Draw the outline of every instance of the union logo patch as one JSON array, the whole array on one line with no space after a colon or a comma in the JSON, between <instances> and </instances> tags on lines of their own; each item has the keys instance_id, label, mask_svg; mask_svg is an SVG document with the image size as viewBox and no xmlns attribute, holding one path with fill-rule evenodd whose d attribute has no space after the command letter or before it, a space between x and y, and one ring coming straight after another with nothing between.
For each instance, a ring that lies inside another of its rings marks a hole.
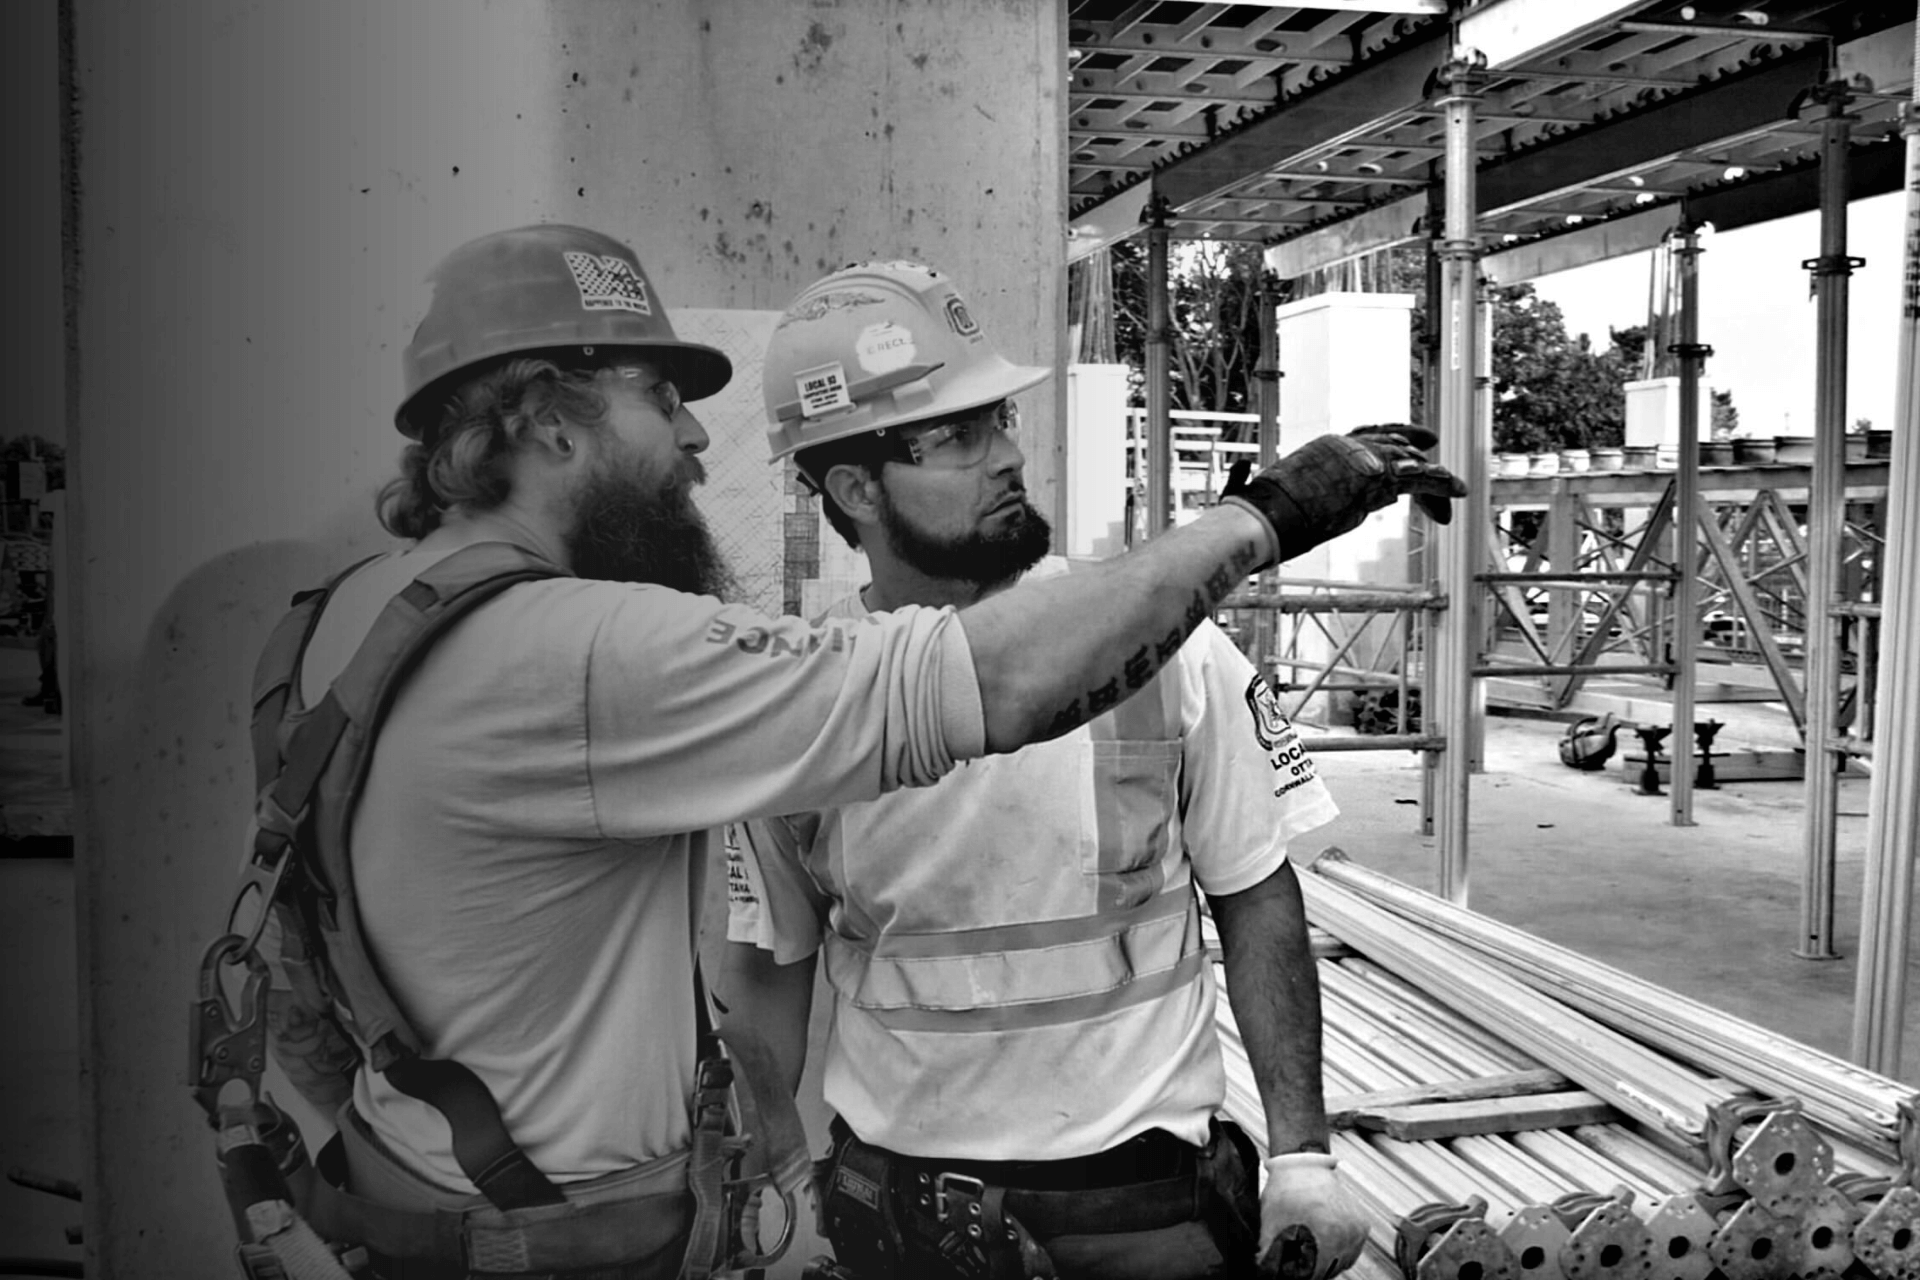
<instances>
[{"instance_id":1,"label":"union logo patch","mask_svg":"<svg viewBox=\"0 0 1920 1280\"><path fill-rule=\"evenodd\" d=\"M1263 749L1272 751L1285 735L1291 736L1290 722L1282 710L1270 682L1257 672L1249 682L1245 697L1253 722L1255 737Z\"/></svg>"},{"instance_id":2,"label":"union logo patch","mask_svg":"<svg viewBox=\"0 0 1920 1280\"><path fill-rule=\"evenodd\" d=\"M957 294L948 296L944 305L944 313L950 326L956 334L964 338L971 338L979 334L979 328L961 298Z\"/></svg>"}]
</instances>

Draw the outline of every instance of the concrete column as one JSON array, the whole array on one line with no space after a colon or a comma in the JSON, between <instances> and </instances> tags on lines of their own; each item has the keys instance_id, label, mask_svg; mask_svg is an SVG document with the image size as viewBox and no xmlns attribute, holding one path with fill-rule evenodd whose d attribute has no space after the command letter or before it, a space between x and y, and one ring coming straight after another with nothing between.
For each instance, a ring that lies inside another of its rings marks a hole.
<instances>
[{"instance_id":1,"label":"concrete column","mask_svg":"<svg viewBox=\"0 0 1920 1280\"><path fill-rule=\"evenodd\" d=\"M453 245L487 230L545 219L587 222L631 241L669 306L765 311L823 272L860 257L924 257L962 278L975 315L1011 357L1053 364L1063 316L1061 16L1050 7L967 0L932 6L889 0L770 6L751 0L530 0L484 7L447 0L211 6L187 0L70 0L70 65L82 108L75 124L77 399L67 407L76 482L71 509L76 644L69 706L75 725L89 1276L196 1279L230 1269L233 1238L213 1175L211 1137L182 1087L186 1009L199 950L219 925L249 811L248 684L253 655L290 592L382 543L370 501L400 451L388 419L399 390L397 354L426 305L418 280ZM1051 508L1063 385L1027 405L1043 440L1029 477ZM741 394L756 399L757 351L740 350Z\"/></svg>"}]
</instances>

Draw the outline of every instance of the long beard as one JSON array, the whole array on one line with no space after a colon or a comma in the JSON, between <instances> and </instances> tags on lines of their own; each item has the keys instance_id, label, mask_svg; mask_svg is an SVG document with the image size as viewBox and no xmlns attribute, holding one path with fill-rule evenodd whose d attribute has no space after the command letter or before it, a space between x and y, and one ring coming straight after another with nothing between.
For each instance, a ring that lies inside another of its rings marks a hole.
<instances>
[{"instance_id":1,"label":"long beard","mask_svg":"<svg viewBox=\"0 0 1920 1280\"><path fill-rule=\"evenodd\" d=\"M670 477L655 481L631 479L603 472L587 479L576 503L576 521L566 543L574 573L586 579L654 584L693 594L727 598L736 588L732 571L715 545L704 518L691 499L690 485Z\"/></svg>"},{"instance_id":2,"label":"long beard","mask_svg":"<svg viewBox=\"0 0 1920 1280\"><path fill-rule=\"evenodd\" d=\"M1004 529L995 533L977 531L957 538L943 538L914 527L881 490L879 512L882 531L894 553L907 564L930 577L965 582L984 587L1009 581L1037 564L1051 549L1050 523L1029 503L1023 502L1018 517Z\"/></svg>"}]
</instances>

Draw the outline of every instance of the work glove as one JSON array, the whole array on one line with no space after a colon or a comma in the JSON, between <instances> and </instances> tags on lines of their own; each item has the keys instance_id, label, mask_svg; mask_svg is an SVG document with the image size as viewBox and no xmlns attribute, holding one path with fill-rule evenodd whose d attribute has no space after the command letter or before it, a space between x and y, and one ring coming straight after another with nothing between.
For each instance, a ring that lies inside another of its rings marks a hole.
<instances>
[{"instance_id":1,"label":"work glove","mask_svg":"<svg viewBox=\"0 0 1920 1280\"><path fill-rule=\"evenodd\" d=\"M1255 476L1250 462L1242 460L1231 467L1221 500L1235 502L1257 513L1272 530L1279 563L1359 526L1369 513L1392 504L1401 494L1409 494L1438 524L1451 522L1451 500L1466 495L1466 486L1448 471L1424 457L1421 451L1435 446L1438 437L1423 428L1390 424L1361 427L1344 436L1320 436Z\"/></svg>"},{"instance_id":2,"label":"work glove","mask_svg":"<svg viewBox=\"0 0 1920 1280\"><path fill-rule=\"evenodd\" d=\"M1258 1276L1278 1280L1325 1280L1353 1265L1366 1240L1368 1216L1337 1170L1337 1158L1319 1152L1298 1152L1271 1157L1262 1163L1267 1178L1261 1195Z\"/></svg>"}]
</instances>

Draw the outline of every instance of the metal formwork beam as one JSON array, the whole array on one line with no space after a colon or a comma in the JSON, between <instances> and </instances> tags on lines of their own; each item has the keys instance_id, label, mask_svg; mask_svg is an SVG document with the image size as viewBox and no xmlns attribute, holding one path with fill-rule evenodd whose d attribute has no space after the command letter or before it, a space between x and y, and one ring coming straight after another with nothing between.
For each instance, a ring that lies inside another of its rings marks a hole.
<instances>
[{"instance_id":1,"label":"metal formwork beam","mask_svg":"<svg viewBox=\"0 0 1920 1280\"><path fill-rule=\"evenodd\" d=\"M1496 69L1546 55L1579 41L1644 6L1645 0L1490 0L1464 16L1459 23L1458 40L1462 46L1480 51Z\"/></svg>"},{"instance_id":2,"label":"metal formwork beam","mask_svg":"<svg viewBox=\"0 0 1920 1280\"><path fill-rule=\"evenodd\" d=\"M1488 161L1479 171L1478 203L1486 215L1532 204L1748 132L1784 125L1794 95L1819 83L1824 54L1810 49L1676 96L1672 100L1536 145L1513 157ZM1361 228L1349 228L1340 222L1281 243L1270 257L1286 259L1282 274L1298 274L1379 247L1358 231L1382 237L1416 221L1425 208L1425 196L1412 194L1366 212Z\"/></svg>"},{"instance_id":3,"label":"metal formwork beam","mask_svg":"<svg viewBox=\"0 0 1920 1280\"><path fill-rule=\"evenodd\" d=\"M1274 167L1298 167L1315 156L1381 128L1397 117L1415 115L1424 103L1426 82L1444 65L1450 46L1449 31L1440 23L1410 37L1383 56L1302 93L1265 119L1240 127L1201 150L1169 164L1154 179L1157 189L1178 208L1223 191Z\"/></svg>"},{"instance_id":4,"label":"metal formwork beam","mask_svg":"<svg viewBox=\"0 0 1920 1280\"><path fill-rule=\"evenodd\" d=\"M1440 753L1436 795L1440 891L1448 900L1464 905L1468 896L1468 826L1471 756L1469 746L1478 646L1479 588L1474 578L1482 566L1484 530L1490 518L1485 474L1488 445L1482 443L1477 402L1479 302L1476 279L1478 250L1473 139L1475 105L1485 82L1484 64L1459 58L1441 70L1448 142L1445 177L1445 237L1437 247L1440 264L1440 461L1467 483L1469 492L1449 526L1436 532L1440 585L1450 604L1436 625L1435 651L1427 655L1428 700L1436 705L1438 729L1450 745Z\"/></svg>"},{"instance_id":5,"label":"metal formwork beam","mask_svg":"<svg viewBox=\"0 0 1920 1280\"><path fill-rule=\"evenodd\" d=\"M1918 89L1905 119L1908 191L1898 385L1881 584L1882 622L1878 706L1887 730L1879 735L1869 795L1869 828L1851 1055L1861 1065L1892 1075L1898 1069L1902 1038L1916 843L1920 838L1920 689L1920 508L1920 289L1920 148L1920 93Z\"/></svg>"},{"instance_id":6,"label":"metal formwork beam","mask_svg":"<svg viewBox=\"0 0 1920 1280\"><path fill-rule=\"evenodd\" d=\"M1801 935L1794 953L1805 959L1833 959L1834 889L1837 849L1838 769L1846 759L1836 752L1840 698L1839 636L1831 608L1836 601L1843 536L1849 283L1855 261L1848 256L1848 151L1852 119L1847 113L1850 97L1844 84L1835 83L1820 90L1827 109L1822 123L1820 257L1809 261L1818 306L1816 384L1815 449L1807 515L1808 567L1806 594L1804 691L1806 707Z\"/></svg>"}]
</instances>

